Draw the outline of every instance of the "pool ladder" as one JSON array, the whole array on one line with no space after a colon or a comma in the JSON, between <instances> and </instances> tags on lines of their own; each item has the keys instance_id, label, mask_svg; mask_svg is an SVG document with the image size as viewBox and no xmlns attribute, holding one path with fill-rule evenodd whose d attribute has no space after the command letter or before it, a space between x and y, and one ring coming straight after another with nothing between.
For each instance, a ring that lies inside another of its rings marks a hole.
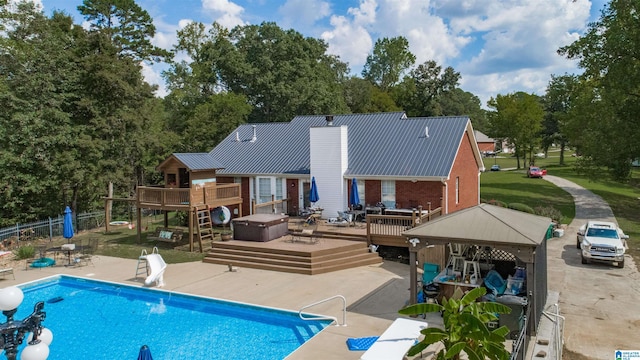
<instances>
[{"instance_id":1,"label":"pool ladder","mask_svg":"<svg viewBox=\"0 0 640 360\"><path fill-rule=\"evenodd\" d=\"M300 318L303 320L310 320L308 321L317 320L333 320L336 326L347 326L346 319L346 298L341 295L336 295L305 306L300 309L298 313ZM343 304L342 314L343 313L342 319L342 323L339 323L336 317L320 315L316 315L312 317L307 317L303 316L302 311L306 309L329 301L335 299L341 299Z\"/></svg>"},{"instance_id":2,"label":"pool ladder","mask_svg":"<svg viewBox=\"0 0 640 360\"><path fill-rule=\"evenodd\" d=\"M141 254L138 259L136 272L135 276L136 280L140 274L144 274L145 277L149 275L149 270L147 261L147 257L148 253L147 253L146 249L142 249ZM158 254L159 252L157 247L154 247L152 251L153 254Z\"/></svg>"}]
</instances>

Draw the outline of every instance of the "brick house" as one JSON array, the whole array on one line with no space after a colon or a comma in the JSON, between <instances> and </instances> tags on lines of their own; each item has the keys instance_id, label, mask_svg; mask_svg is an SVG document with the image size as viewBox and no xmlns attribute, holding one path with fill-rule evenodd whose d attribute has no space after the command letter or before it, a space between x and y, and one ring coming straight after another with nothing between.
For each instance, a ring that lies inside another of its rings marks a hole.
<instances>
[{"instance_id":1,"label":"brick house","mask_svg":"<svg viewBox=\"0 0 640 360\"><path fill-rule=\"evenodd\" d=\"M242 124L207 154L224 167L216 170L217 184L234 183L241 185L242 209L234 209L234 213L251 214L251 201L262 203L277 199L289 199L285 211L292 215L309 206L309 192L311 179L315 177L320 199L315 205L324 208L323 217L335 217L338 211L347 210L352 178L357 180L359 197L363 206L383 203L386 208L442 208L443 215L479 204L480 174L484 169L480 152L470 119L464 116L408 118L402 111L389 113L297 116L289 123Z\"/></svg>"},{"instance_id":2,"label":"brick house","mask_svg":"<svg viewBox=\"0 0 640 360\"><path fill-rule=\"evenodd\" d=\"M481 153L490 152L494 152L496 149L496 142L494 139L490 138L482 132L475 130L474 133L478 146L479 150Z\"/></svg>"}]
</instances>

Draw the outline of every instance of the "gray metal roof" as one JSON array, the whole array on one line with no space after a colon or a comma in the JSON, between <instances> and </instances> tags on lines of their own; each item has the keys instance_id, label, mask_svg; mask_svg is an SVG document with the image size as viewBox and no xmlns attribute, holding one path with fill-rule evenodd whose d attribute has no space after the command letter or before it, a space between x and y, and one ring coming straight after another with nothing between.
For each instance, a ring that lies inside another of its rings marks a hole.
<instances>
[{"instance_id":1,"label":"gray metal roof","mask_svg":"<svg viewBox=\"0 0 640 360\"><path fill-rule=\"evenodd\" d=\"M461 210L435 219L413 229L403 232L403 236L421 238L432 244L447 242L476 244L477 245L510 245L534 247L541 244L544 239L552 220L549 218L483 203L477 206Z\"/></svg>"},{"instance_id":2,"label":"gray metal roof","mask_svg":"<svg viewBox=\"0 0 640 360\"><path fill-rule=\"evenodd\" d=\"M333 126L348 126L348 134L349 168L344 176L379 177L448 177L469 120L467 116L453 117L407 118L402 111L386 113L334 115ZM240 126L208 154L225 166L218 174L248 175L261 174L299 174L304 175L310 173L310 149L309 128L314 127L326 126L325 115L296 116L290 123L277 123L245 124ZM254 125L256 130L256 140L252 141ZM425 136L427 127L429 136Z\"/></svg>"},{"instance_id":3,"label":"gray metal roof","mask_svg":"<svg viewBox=\"0 0 640 360\"><path fill-rule=\"evenodd\" d=\"M172 155L178 160L184 164L189 170L193 171L215 169L221 169L225 167L213 157L212 157L207 153L173 153Z\"/></svg>"},{"instance_id":4,"label":"gray metal roof","mask_svg":"<svg viewBox=\"0 0 640 360\"><path fill-rule=\"evenodd\" d=\"M495 141L494 139L489 137L480 131L474 130L474 135L475 133L476 140L478 143L483 142L489 142L494 143Z\"/></svg>"}]
</instances>

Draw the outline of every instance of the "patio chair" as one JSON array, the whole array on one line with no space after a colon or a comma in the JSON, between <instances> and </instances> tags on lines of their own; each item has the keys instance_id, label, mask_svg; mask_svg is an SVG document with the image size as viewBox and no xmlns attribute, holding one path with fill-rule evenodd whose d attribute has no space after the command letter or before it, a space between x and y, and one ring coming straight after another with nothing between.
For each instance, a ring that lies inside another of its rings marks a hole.
<instances>
[{"instance_id":1,"label":"patio chair","mask_svg":"<svg viewBox=\"0 0 640 360\"><path fill-rule=\"evenodd\" d=\"M87 265L89 264L94 265L92 261L96 248L97 250L98 239L92 238L88 240L87 245L82 246L81 254L76 257L80 265Z\"/></svg>"},{"instance_id":2,"label":"patio chair","mask_svg":"<svg viewBox=\"0 0 640 360\"><path fill-rule=\"evenodd\" d=\"M317 222L302 221L304 222L298 222L296 228L291 233L291 242L308 242L314 244L318 242L318 237L316 233L317 227Z\"/></svg>"},{"instance_id":3,"label":"patio chair","mask_svg":"<svg viewBox=\"0 0 640 360\"><path fill-rule=\"evenodd\" d=\"M436 303L438 303L437 298L439 296L440 290L438 285L434 283L434 280L439 273L439 264L427 263L426 262L423 264L421 284L422 283L421 288L424 296L423 301L428 303L430 299L431 300Z\"/></svg>"}]
</instances>

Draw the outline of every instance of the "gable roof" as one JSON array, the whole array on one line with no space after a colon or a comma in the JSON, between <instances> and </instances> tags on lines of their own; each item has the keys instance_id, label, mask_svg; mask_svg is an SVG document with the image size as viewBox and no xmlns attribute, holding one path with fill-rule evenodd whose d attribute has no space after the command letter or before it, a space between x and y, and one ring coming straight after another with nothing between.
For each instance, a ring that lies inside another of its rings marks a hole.
<instances>
[{"instance_id":1,"label":"gable roof","mask_svg":"<svg viewBox=\"0 0 640 360\"><path fill-rule=\"evenodd\" d=\"M495 143L495 141L494 139L489 137L480 131L474 130L475 138L476 136L476 141L479 143L487 143L487 142L491 143Z\"/></svg>"},{"instance_id":2,"label":"gable roof","mask_svg":"<svg viewBox=\"0 0 640 360\"><path fill-rule=\"evenodd\" d=\"M208 153L174 153L159 165L158 164L157 169L162 169L169 160L174 159L182 163L188 170L193 171L206 170L217 169L221 169L225 167Z\"/></svg>"},{"instance_id":3,"label":"gable roof","mask_svg":"<svg viewBox=\"0 0 640 360\"><path fill-rule=\"evenodd\" d=\"M423 238L431 244L445 242L472 243L476 245L485 245L489 246L506 245L527 246L534 247L541 244L544 239L551 224L551 219L546 217L536 215L483 203L479 205L461 210L432 220L418 227L403 232L403 236Z\"/></svg>"},{"instance_id":4,"label":"gable roof","mask_svg":"<svg viewBox=\"0 0 640 360\"><path fill-rule=\"evenodd\" d=\"M348 168L344 176L353 177L376 177L445 178L449 175L459 147L470 120L467 116L441 117L407 118L403 112L391 112L387 113L333 115L333 127L347 126L348 136ZM216 172L220 175L231 175L310 174L310 128L326 126L326 119L324 115L296 116L290 123L276 123L244 124L238 127L208 154L224 165L224 169ZM257 138L252 142L254 125Z\"/></svg>"}]
</instances>

